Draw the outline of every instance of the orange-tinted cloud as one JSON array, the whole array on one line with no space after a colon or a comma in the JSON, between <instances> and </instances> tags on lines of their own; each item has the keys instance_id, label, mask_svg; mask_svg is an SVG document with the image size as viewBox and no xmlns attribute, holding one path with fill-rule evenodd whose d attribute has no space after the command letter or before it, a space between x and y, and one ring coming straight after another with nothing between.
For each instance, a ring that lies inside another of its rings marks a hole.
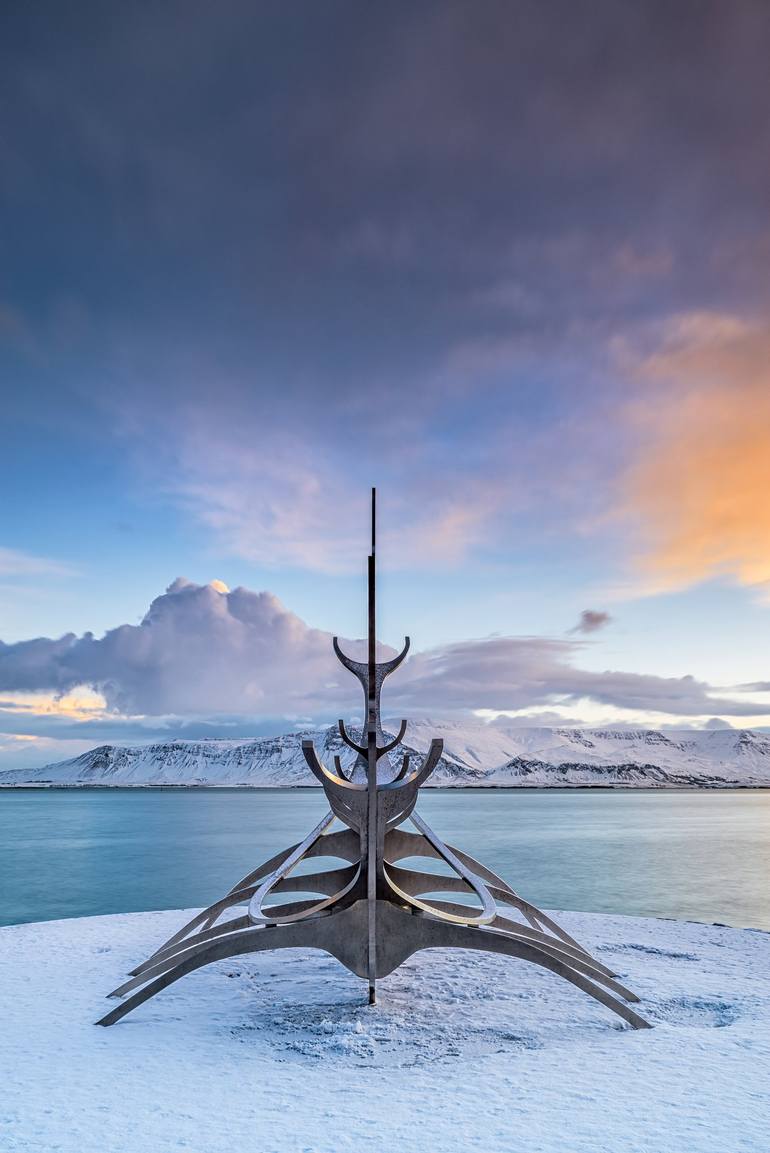
<instances>
[{"instance_id":1,"label":"orange-tinted cloud","mask_svg":"<svg viewBox=\"0 0 770 1153\"><path fill-rule=\"evenodd\" d=\"M82 721L97 718L104 713L106 706L105 699L101 694L81 685L76 692L70 692L59 695L44 693L7 693L0 701L0 720L4 714L19 714L31 717L54 717ZM20 734L17 739L34 739Z\"/></svg>"},{"instance_id":2,"label":"orange-tinted cloud","mask_svg":"<svg viewBox=\"0 0 770 1153\"><path fill-rule=\"evenodd\" d=\"M748 586L765 586L770 593L770 323L746 323L733 317L716 314L696 314L682 318L672 326L661 348L638 365L645 390L631 414L640 436L639 454L623 480L622 511L636 523L643 546L637 562L653 587L674 590L721 574Z\"/></svg>"}]
</instances>

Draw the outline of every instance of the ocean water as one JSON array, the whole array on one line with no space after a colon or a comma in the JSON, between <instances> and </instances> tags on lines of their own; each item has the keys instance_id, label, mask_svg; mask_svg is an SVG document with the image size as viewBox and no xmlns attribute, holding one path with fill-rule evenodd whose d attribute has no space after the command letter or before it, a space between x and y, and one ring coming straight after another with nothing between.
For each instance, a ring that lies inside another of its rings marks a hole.
<instances>
[{"instance_id":1,"label":"ocean water","mask_svg":"<svg viewBox=\"0 0 770 1153\"><path fill-rule=\"evenodd\" d=\"M770 789L702 792L515 790L425 790L418 809L446 842L465 850L506 878L521 894L543 907L670 917L770 929ZM100 789L96 790L0 790L0 924L118 912L201 906L218 898L245 873L275 853L303 838L327 809L321 790Z\"/></svg>"}]
</instances>

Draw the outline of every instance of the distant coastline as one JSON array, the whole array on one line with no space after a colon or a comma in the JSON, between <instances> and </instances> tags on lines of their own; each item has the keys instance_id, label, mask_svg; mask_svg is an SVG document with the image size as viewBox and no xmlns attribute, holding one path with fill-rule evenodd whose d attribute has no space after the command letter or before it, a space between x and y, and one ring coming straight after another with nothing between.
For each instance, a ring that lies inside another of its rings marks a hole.
<instances>
[{"instance_id":1,"label":"distant coastline","mask_svg":"<svg viewBox=\"0 0 770 1153\"><path fill-rule=\"evenodd\" d=\"M766 733L728 728L699 730L603 729L507 727L475 721L444 721L419 719L410 723L406 736L393 754L398 758L408 754L413 765L421 762L434 736L443 738L443 753L426 787L432 789L684 790L770 788L770 738ZM355 753L343 743L336 725L249 739L166 740L137 746L101 745L71 759L30 769L0 771L0 788L227 788L250 789L281 788L318 788L302 754L302 740L311 738L321 760L332 765L338 757L343 773L355 772ZM384 780L392 769L382 762Z\"/></svg>"},{"instance_id":2,"label":"distant coastline","mask_svg":"<svg viewBox=\"0 0 770 1153\"><path fill-rule=\"evenodd\" d=\"M762 791L770 788L770 782L758 783L739 783L716 782L697 784L626 784L622 783L570 784L530 784L466 783L429 785L423 786L432 792L488 791L493 792L573 792L580 791L603 792L691 792ZM296 791L321 792L320 785L306 783L294 784L224 783L167 782L130 784L102 782L98 783L80 782L66 783L44 782L24 782L16 784L1 782L0 790L61 791L237 791L271 792Z\"/></svg>"}]
</instances>

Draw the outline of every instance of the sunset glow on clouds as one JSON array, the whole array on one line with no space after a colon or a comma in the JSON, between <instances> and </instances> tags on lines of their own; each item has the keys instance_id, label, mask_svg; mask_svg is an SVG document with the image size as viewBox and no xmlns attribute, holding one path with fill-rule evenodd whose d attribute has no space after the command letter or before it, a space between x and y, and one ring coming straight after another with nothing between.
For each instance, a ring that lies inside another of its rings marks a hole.
<instances>
[{"instance_id":1,"label":"sunset glow on clouds","mask_svg":"<svg viewBox=\"0 0 770 1153\"><path fill-rule=\"evenodd\" d=\"M220 580L201 587L180 577L151 605L140 625L123 625L99 639L86 635L0 646L0 730L25 736L33 728L48 737L82 739L111 725L117 734L148 737L171 731L195 732L195 723L249 726L258 716L283 729L316 717L331 722L340 710L355 714L361 709L355 686L345 682L332 650L330 634L311 628L269 593L227 588ZM413 714L503 716L537 724L545 712L553 723L591 723L687 725L722 718L737 724L755 723L770 711L769 695L761 690L715 688L691 676L669 677L580 667L586 643L566 637L500 636L414 651L388 692L389 708ZM348 652L363 651L363 642L347 640L342 645ZM581 621L602 615L586 610ZM13 690L23 683L26 693Z\"/></svg>"},{"instance_id":2,"label":"sunset glow on clouds","mask_svg":"<svg viewBox=\"0 0 770 1153\"><path fill-rule=\"evenodd\" d=\"M664 347L642 363L640 377L650 388L648 395L637 402L635 412L642 431L642 448L625 478L627 511L638 520L644 547L638 563L661 588L680 588L715 577L726 577L756 589L760 596L770 597L770 324L750 323L728 316L702 314L685 317L672 324Z\"/></svg>"},{"instance_id":3,"label":"sunset glow on clouds","mask_svg":"<svg viewBox=\"0 0 770 1153\"><path fill-rule=\"evenodd\" d=\"M48 693L31 693L11 692L0 699L0 715L16 715L20 717L50 717L78 721L87 721L102 714L107 706L104 696L85 685L78 686L77 691L56 695ZM18 739L32 739L21 735Z\"/></svg>"},{"instance_id":4,"label":"sunset glow on clouds","mask_svg":"<svg viewBox=\"0 0 770 1153\"><path fill-rule=\"evenodd\" d=\"M233 0L227 14L177 1L141 11L43 3L45 18L16 5L0 39L0 61L9 111L0 140L0 210L7 222L0 279L0 671L0 723L10 745L149 737L156 734L243 735L343 708L328 637L362 635L369 485L378 485L381 636L392 645L408 630L414 649L392 701L409 710L486 710L567 723L770 724L770 701L743 686L769 683L770 503L770 110L767 103L770 13L766 4L595 4L591 20L569 0L538 6L439 0L396 6L298 3L270 8Z\"/></svg>"}]
</instances>

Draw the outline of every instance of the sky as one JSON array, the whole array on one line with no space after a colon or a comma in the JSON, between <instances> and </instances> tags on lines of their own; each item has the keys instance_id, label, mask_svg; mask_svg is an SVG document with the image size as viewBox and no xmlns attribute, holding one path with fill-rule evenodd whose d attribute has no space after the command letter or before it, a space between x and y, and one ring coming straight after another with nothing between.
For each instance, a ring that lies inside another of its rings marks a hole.
<instances>
[{"instance_id":1,"label":"sky","mask_svg":"<svg viewBox=\"0 0 770 1153\"><path fill-rule=\"evenodd\" d=\"M390 648L410 634L413 650L384 709L514 724L770 727L770 9L764 0L531 0L412 0L381 5L331 0L55 4L4 4L0 21L0 757L3 768L55 761L101 743L185 736L251 736L351 714L360 708L356 683L335 665L329 638L363 636L369 487L378 486L379 636Z\"/></svg>"}]
</instances>

